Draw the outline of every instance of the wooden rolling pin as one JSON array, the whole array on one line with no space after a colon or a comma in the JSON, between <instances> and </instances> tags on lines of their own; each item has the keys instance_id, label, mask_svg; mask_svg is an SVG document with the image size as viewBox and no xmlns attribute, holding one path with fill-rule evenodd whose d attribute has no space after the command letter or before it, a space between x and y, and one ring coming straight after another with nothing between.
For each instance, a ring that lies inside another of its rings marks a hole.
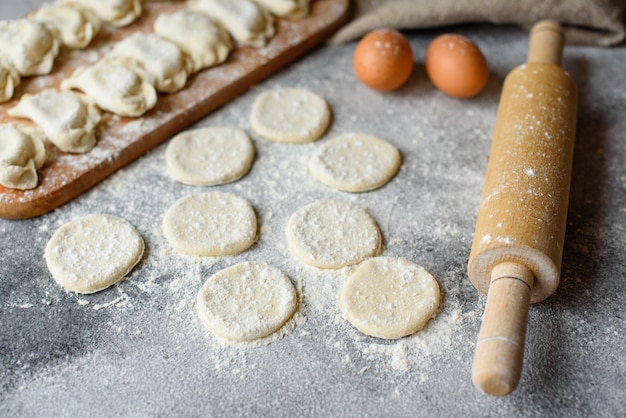
<instances>
[{"instance_id":1,"label":"wooden rolling pin","mask_svg":"<svg viewBox=\"0 0 626 418\"><path fill-rule=\"evenodd\" d=\"M544 299L553 293L558 286L563 248L574 145L577 108L577 91L574 81L560 66L564 41L562 28L553 21L541 21L531 29L528 61L512 71L505 80L498 110L492 145L468 268L469 278L476 288L488 296L473 363L473 383L487 394L498 396L509 394L516 388L521 374L529 305Z\"/></svg>"}]
</instances>

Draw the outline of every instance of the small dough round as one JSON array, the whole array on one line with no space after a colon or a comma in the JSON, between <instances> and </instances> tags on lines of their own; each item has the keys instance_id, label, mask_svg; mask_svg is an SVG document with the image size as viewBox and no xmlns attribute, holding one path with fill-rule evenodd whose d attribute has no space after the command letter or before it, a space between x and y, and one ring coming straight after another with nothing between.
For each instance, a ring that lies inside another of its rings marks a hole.
<instances>
[{"instance_id":1,"label":"small dough round","mask_svg":"<svg viewBox=\"0 0 626 418\"><path fill-rule=\"evenodd\" d=\"M440 302L440 290L437 281L422 267L402 258L378 257L364 261L347 281L340 294L339 305L346 319L362 332L371 336L387 339L398 339L421 330L437 312Z\"/></svg>"},{"instance_id":2,"label":"small dough round","mask_svg":"<svg viewBox=\"0 0 626 418\"><path fill-rule=\"evenodd\" d=\"M226 339L238 341L250 341L269 336L281 328L295 313L297 306L297 293L290 279L278 269L261 262L243 262L220 271L209 278L202 287L197 296L197 312L205 326L217 336Z\"/></svg>"},{"instance_id":3,"label":"small dough round","mask_svg":"<svg viewBox=\"0 0 626 418\"><path fill-rule=\"evenodd\" d=\"M334 269L359 263L365 259L379 254L382 249L382 237L377 223L366 211L355 204L343 201L327 200L315 202L299 209L289 218L286 228L286 239L288 248L295 257L305 264L320 268Z\"/></svg>"},{"instance_id":4,"label":"small dough round","mask_svg":"<svg viewBox=\"0 0 626 418\"><path fill-rule=\"evenodd\" d=\"M48 243L45 249L45 259L49 270L56 282L67 290L84 294L90 294L104 289L122 280L142 258L144 251L144 242L141 236L133 226L125 220L111 215L99 214L93 214L77 219L62 226L57 230Z\"/></svg>"},{"instance_id":5,"label":"small dough round","mask_svg":"<svg viewBox=\"0 0 626 418\"><path fill-rule=\"evenodd\" d=\"M318 95L307 90L301 89L287 88L264 92L256 99L251 112L250 123L253 130L266 139L284 143L305 143L319 139L328 128L331 122L331 111L325 100Z\"/></svg>"},{"instance_id":6,"label":"small dough round","mask_svg":"<svg viewBox=\"0 0 626 418\"><path fill-rule=\"evenodd\" d=\"M254 210L248 201L233 194L215 191L207 193L191 195L181 198L169 208L164 217L163 226L164 235L170 244L176 251L186 254L202 256L216 256L237 254L247 249L255 242L257 235L257 218Z\"/></svg>"},{"instance_id":7,"label":"small dough round","mask_svg":"<svg viewBox=\"0 0 626 418\"><path fill-rule=\"evenodd\" d=\"M170 142L166 151L166 163L169 174L178 181L188 184L202 186L218 185L234 181L244 176L249 170L254 159L255 151L254 145L246 133L241 129L229 127L208 127L185 131L175 136Z\"/></svg>"},{"instance_id":8,"label":"small dough round","mask_svg":"<svg viewBox=\"0 0 626 418\"><path fill-rule=\"evenodd\" d=\"M397 172L401 164L402 159L400 153L396 147L386 141L374 136L358 133L349 133L334 138L324 143L316 149L309 161L309 169L314 178L323 183L339 190L351 192L361 192L373 190L386 184Z\"/></svg>"}]
</instances>

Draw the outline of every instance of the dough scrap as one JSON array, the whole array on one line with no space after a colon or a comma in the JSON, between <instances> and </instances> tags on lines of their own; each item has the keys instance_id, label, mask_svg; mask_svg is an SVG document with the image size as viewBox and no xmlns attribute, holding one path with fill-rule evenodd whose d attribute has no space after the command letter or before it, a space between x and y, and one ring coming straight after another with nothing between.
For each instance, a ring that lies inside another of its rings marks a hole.
<instances>
[{"instance_id":1,"label":"dough scrap","mask_svg":"<svg viewBox=\"0 0 626 418\"><path fill-rule=\"evenodd\" d=\"M42 23L27 19L16 19L18 20L0 21L0 50L5 57L10 60L15 68L22 77L27 76L44 75L51 72L56 57L59 51L59 42L52 32Z\"/></svg>"},{"instance_id":2,"label":"dough scrap","mask_svg":"<svg viewBox=\"0 0 626 418\"><path fill-rule=\"evenodd\" d=\"M100 112L93 101L81 94L70 91L60 91L48 89L34 95L24 94L17 105L8 111L8 115L31 119L43 130L49 140L64 152L83 153L92 149L96 143L95 127L100 120Z\"/></svg>"},{"instance_id":3,"label":"dough scrap","mask_svg":"<svg viewBox=\"0 0 626 418\"><path fill-rule=\"evenodd\" d=\"M0 103L6 102L12 98L16 87L20 84L21 78L18 72L14 66L9 60L4 57L0 56Z\"/></svg>"},{"instance_id":4,"label":"dough scrap","mask_svg":"<svg viewBox=\"0 0 626 418\"><path fill-rule=\"evenodd\" d=\"M286 235L287 247L294 256L303 263L319 268L334 269L359 263L365 259L379 254L382 249L382 237L376 221L363 209L352 203L334 200L327 200L313 203L301 208L291 215L286 225Z\"/></svg>"},{"instance_id":5,"label":"dough scrap","mask_svg":"<svg viewBox=\"0 0 626 418\"><path fill-rule=\"evenodd\" d=\"M252 129L260 135L269 140L286 143L301 143L310 142L320 138L329 127L331 120L330 108L324 99L318 95L308 90L289 88L263 92L256 100L251 111L250 124Z\"/></svg>"},{"instance_id":6,"label":"dough scrap","mask_svg":"<svg viewBox=\"0 0 626 418\"><path fill-rule=\"evenodd\" d=\"M248 201L233 194L215 191L207 193L191 195L181 198L168 209L163 219L163 231L166 238L173 249L181 253L202 256L217 256L237 254L247 249L255 242L257 235L257 218L254 210Z\"/></svg>"},{"instance_id":7,"label":"dough scrap","mask_svg":"<svg viewBox=\"0 0 626 418\"><path fill-rule=\"evenodd\" d=\"M46 158L46 153L44 143L44 134L38 129L15 123L0 124L0 184L9 188L25 190L35 188L38 183L37 169L44 165Z\"/></svg>"},{"instance_id":8,"label":"dough scrap","mask_svg":"<svg viewBox=\"0 0 626 418\"><path fill-rule=\"evenodd\" d=\"M270 11L274 15L292 19L301 19L307 16L310 10L310 0L256 0L256 2Z\"/></svg>"},{"instance_id":9,"label":"dough scrap","mask_svg":"<svg viewBox=\"0 0 626 418\"><path fill-rule=\"evenodd\" d=\"M297 306L297 293L289 277L276 268L261 262L243 262L220 271L213 275L204 283L197 296L197 313L207 328L220 338L238 341L251 341L269 336L281 328L295 313Z\"/></svg>"},{"instance_id":10,"label":"dough scrap","mask_svg":"<svg viewBox=\"0 0 626 418\"><path fill-rule=\"evenodd\" d=\"M61 87L65 89L77 89L82 91L95 101L100 108L118 115L134 117L141 115L156 105L157 99L157 94L153 85L141 77L138 73L119 62L106 60L99 60L95 64L78 67L70 77L62 82Z\"/></svg>"},{"instance_id":11,"label":"dough scrap","mask_svg":"<svg viewBox=\"0 0 626 418\"><path fill-rule=\"evenodd\" d=\"M414 333L422 329L430 319L436 315L440 302L440 290L437 281L424 268L405 259L389 257L378 257L364 261L347 281L340 294L339 305L346 319L362 332L371 336L387 339L397 339Z\"/></svg>"},{"instance_id":12,"label":"dough scrap","mask_svg":"<svg viewBox=\"0 0 626 418\"><path fill-rule=\"evenodd\" d=\"M142 237L132 225L123 219L111 215L99 214L92 214L72 221L60 227L54 234L45 248L45 259L49 270L55 281L64 288L75 293L89 294L102 290L122 280L142 258L144 251L144 242Z\"/></svg>"},{"instance_id":13,"label":"dough scrap","mask_svg":"<svg viewBox=\"0 0 626 418\"><path fill-rule=\"evenodd\" d=\"M85 9L67 4L43 4L37 11L29 15L29 18L43 23L56 32L64 45L74 49L82 49L87 47L91 41L98 33L101 27L101 21L96 15Z\"/></svg>"},{"instance_id":14,"label":"dough scrap","mask_svg":"<svg viewBox=\"0 0 626 418\"><path fill-rule=\"evenodd\" d=\"M71 6L84 8L90 11L103 21L119 27L128 25L136 20L140 16L142 11L141 4L141 0L57 0L57 4L66 4Z\"/></svg>"},{"instance_id":15,"label":"dough scrap","mask_svg":"<svg viewBox=\"0 0 626 418\"><path fill-rule=\"evenodd\" d=\"M386 184L397 172L401 164L402 158L397 148L388 142L374 136L357 133L350 133L333 138L318 147L313 153L308 165L310 171L314 178L323 183L339 190L351 192L361 192L373 190Z\"/></svg>"},{"instance_id":16,"label":"dough scrap","mask_svg":"<svg viewBox=\"0 0 626 418\"><path fill-rule=\"evenodd\" d=\"M244 46L261 47L265 46L275 33L274 22L272 16L263 8L259 6L251 0L196 0L190 3L189 7L194 10L204 13L225 27L230 34L240 46Z\"/></svg>"},{"instance_id":17,"label":"dough scrap","mask_svg":"<svg viewBox=\"0 0 626 418\"><path fill-rule=\"evenodd\" d=\"M175 179L186 184L205 186L223 184L239 179L248 172L254 159L255 151L254 145L246 133L242 129L227 127L209 127L185 131L175 136L171 141L166 150L166 162L169 174Z\"/></svg>"},{"instance_id":18,"label":"dough scrap","mask_svg":"<svg viewBox=\"0 0 626 418\"><path fill-rule=\"evenodd\" d=\"M191 62L177 45L154 33L135 33L116 43L112 51L107 55L106 59L123 63L138 73L147 81L154 85L157 91L170 93L175 92L183 88L187 81L187 76L193 66Z\"/></svg>"},{"instance_id":19,"label":"dough scrap","mask_svg":"<svg viewBox=\"0 0 626 418\"><path fill-rule=\"evenodd\" d=\"M188 56L192 62L191 72L194 73L219 64L225 61L233 47L229 34L222 26L216 23L204 13L191 10L184 9L176 12L160 14L154 22L154 32L179 46Z\"/></svg>"}]
</instances>

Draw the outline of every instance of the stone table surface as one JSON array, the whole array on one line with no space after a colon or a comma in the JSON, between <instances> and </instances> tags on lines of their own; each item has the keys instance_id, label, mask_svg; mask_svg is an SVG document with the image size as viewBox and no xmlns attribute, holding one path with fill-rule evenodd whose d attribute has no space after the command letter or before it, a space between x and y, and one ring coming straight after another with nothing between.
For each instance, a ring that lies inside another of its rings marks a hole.
<instances>
[{"instance_id":1,"label":"stone table surface","mask_svg":"<svg viewBox=\"0 0 626 418\"><path fill-rule=\"evenodd\" d=\"M624 284L626 273L626 54L624 47L605 48L567 46L562 64L578 83L580 102L567 228L560 287L550 298L531 307L523 373L517 390L505 398L488 397L472 386L471 361L486 299L468 281L466 270L500 92L505 75L526 59L528 33L510 26L472 25L407 33L415 54L416 68L409 82L396 92L381 94L359 84L352 71L354 45L322 46L198 122L196 126L237 126L248 131L258 152L251 172L240 181L211 188L182 185L169 178L165 165L166 142L69 203L48 214L28 220L0 220L0 416L601 416L626 416L626 330ZM288 252L283 238L285 221L297 208L321 199L345 199L366 208L378 222L385 240L384 256L404 257L423 266L437 278L443 294L442 309L423 331L399 340L387 341L362 335L341 317L336 296L352 270L326 271L303 266ZM194 297L205 280L217 271L245 260L265 261L286 272L297 287L303 303L285 336L253 346L221 343L202 326L195 313ZM73 219L92 213L109 213L130 221L144 237L147 249L143 259L122 283L91 296L65 292L50 277L42 253L54 230ZM161 230L162 215L179 197L211 190L229 191L250 200L260 219L259 242L242 254L222 258L182 256L170 248ZM374 134L395 144L403 154L403 166L387 186L368 193L353 194L336 191L316 182L307 172L306 159L321 142L348 131ZM253 101L262 92L281 87L305 87L325 97L333 110L333 125L318 143L295 145L271 143L251 132L248 120ZM468 36L480 46L491 67L487 88L476 98L461 101L448 97L429 84L422 64L428 42L447 30ZM0 1L1 19L15 18L37 7L40 1Z\"/></svg>"}]
</instances>

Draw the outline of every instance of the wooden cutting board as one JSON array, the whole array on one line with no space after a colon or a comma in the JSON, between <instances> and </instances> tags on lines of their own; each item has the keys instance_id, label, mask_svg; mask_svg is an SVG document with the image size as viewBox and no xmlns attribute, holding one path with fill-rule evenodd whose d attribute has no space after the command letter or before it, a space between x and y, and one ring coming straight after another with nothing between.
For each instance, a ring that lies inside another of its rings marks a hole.
<instances>
[{"instance_id":1,"label":"wooden cutting board","mask_svg":"<svg viewBox=\"0 0 626 418\"><path fill-rule=\"evenodd\" d=\"M36 188L24 191L6 188L0 185L0 217L14 219L31 218L48 212L67 202L218 107L230 101L256 83L270 76L284 66L324 41L349 18L349 0L319 0L313 2L310 16L302 20L293 21L276 19L276 35L265 48L235 48L225 63L192 76L183 90L172 94L162 94L154 108L139 118L121 117L105 112L97 130L98 142L94 149L84 154L63 153L50 143L46 142L47 162L38 172L40 182ZM35 93L47 88L58 88L62 80L70 76L76 67L98 60L111 44L136 31L151 32L153 23L158 15L185 7L185 2L144 2L141 18L130 26L100 33L86 50L62 50L56 60L52 73L45 76L25 78L11 101L0 105L0 123L18 120L7 115L7 110L14 106L24 93Z\"/></svg>"}]
</instances>

